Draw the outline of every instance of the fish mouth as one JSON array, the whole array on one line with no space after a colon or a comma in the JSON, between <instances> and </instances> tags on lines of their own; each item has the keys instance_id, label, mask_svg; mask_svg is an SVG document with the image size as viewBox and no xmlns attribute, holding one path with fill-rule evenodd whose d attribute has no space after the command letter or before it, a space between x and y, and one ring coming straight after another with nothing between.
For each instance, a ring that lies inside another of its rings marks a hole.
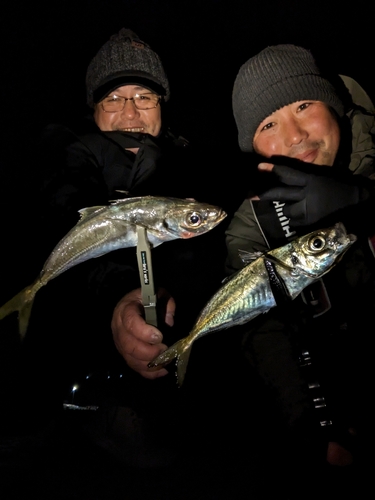
<instances>
[{"instance_id":1,"label":"fish mouth","mask_svg":"<svg viewBox=\"0 0 375 500\"><path fill-rule=\"evenodd\" d=\"M227 216L228 215L224 210L220 210L220 212L218 214L217 218L217 222L219 223L224 220Z\"/></svg>"},{"instance_id":2,"label":"fish mouth","mask_svg":"<svg viewBox=\"0 0 375 500\"><path fill-rule=\"evenodd\" d=\"M347 231L343 223L341 222L337 222L334 227L337 232L339 233L338 235L338 239L339 243L345 245L347 242L348 239L351 246L357 239L357 236L353 234L347 233Z\"/></svg>"},{"instance_id":3,"label":"fish mouth","mask_svg":"<svg viewBox=\"0 0 375 500\"><path fill-rule=\"evenodd\" d=\"M344 256L348 250L353 244L357 239L356 235L348 233L347 233L346 229L343 223L340 222L335 224L334 229L339 233L337 237L337 242L343 247L347 246L346 247L338 257L337 256L336 263L337 263L341 262Z\"/></svg>"}]
</instances>

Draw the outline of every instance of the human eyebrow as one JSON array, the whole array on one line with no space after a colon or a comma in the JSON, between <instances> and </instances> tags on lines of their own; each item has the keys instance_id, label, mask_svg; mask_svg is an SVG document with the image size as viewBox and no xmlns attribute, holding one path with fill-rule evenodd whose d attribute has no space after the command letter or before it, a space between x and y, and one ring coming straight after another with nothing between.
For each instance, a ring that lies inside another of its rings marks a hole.
<instances>
[{"instance_id":1,"label":"human eyebrow","mask_svg":"<svg viewBox=\"0 0 375 500\"><path fill-rule=\"evenodd\" d=\"M115 93L112 93L110 94L103 99L103 100L124 99L124 97L119 95Z\"/></svg>"},{"instance_id":2,"label":"human eyebrow","mask_svg":"<svg viewBox=\"0 0 375 500\"><path fill-rule=\"evenodd\" d=\"M141 92L149 94L153 94L155 92L149 91L151 90L144 88L146 87L139 86L135 86L134 89L138 95Z\"/></svg>"}]
</instances>

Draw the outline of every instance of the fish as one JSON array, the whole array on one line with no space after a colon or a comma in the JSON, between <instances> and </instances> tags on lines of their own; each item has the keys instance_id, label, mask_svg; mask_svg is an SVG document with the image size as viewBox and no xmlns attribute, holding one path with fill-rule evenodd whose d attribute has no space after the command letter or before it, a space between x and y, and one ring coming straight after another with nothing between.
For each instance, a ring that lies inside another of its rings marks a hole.
<instances>
[{"instance_id":1,"label":"fish","mask_svg":"<svg viewBox=\"0 0 375 500\"><path fill-rule=\"evenodd\" d=\"M328 228L317 230L297 238L284 246L253 256L254 260L249 260L249 255L245 256L246 265L232 276L226 279L200 312L188 335L175 343L147 364L150 369L165 366L175 359L177 384L180 388L183 383L193 343L198 339L210 333L243 324L279 305L295 299L306 287L330 271L339 261L357 239L355 235L347 233L345 226L340 222Z\"/></svg>"},{"instance_id":2,"label":"fish","mask_svg":"<svg viewBox=\"0 0 375 500\"><path fill-rule=\"evenodd\" d=\"M114 200L108 205L88 207L79 210L80 218L76 225L59 241L45 262L39 275L32 284L24 288L0 308L0 320L14 312L18 312L18 326L21 339L25 337L27 330L32 307L36 293L50 281L74 266L90 259L99 257L112 251L124 248L137 246L137 227L145 227L150 248L154 248L165 242L177 239L186 239L198 236L208 232L220 223L228 215L222 208L192 199L184 199L169 197L145 196Z\"/></svg>"}]
</instances>

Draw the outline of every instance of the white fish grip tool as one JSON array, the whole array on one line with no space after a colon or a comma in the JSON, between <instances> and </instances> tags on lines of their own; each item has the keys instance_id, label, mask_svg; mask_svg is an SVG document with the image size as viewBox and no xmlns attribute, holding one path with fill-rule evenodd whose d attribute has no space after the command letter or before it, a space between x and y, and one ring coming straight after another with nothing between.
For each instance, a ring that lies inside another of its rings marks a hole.
<instances>
[{"instance_id":1,"label":"white fish grip tool","mask_svg":"<svg viewBox=\"0 0 375 500\"><path fill-rule=\"evenodd\" d=\"M145 319L147 323L157 327L157 319L156 304L157 300L154 287L151 253L150 245L147 236L147 232L145 228L141 226L137 226L137 234L138 238L137 245L137 253L138 265L141 283L142 297L142 301L145 311Z\"/></svg>"}]
</instances>

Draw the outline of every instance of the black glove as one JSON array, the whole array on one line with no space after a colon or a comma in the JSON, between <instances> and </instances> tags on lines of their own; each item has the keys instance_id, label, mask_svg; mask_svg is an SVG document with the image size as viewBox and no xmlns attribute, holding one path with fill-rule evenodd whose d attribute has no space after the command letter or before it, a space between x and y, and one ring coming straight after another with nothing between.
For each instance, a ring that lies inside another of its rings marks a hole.
<instances>
[{"instance_id":1,"label":"black glove","mask_svg":"<svg viewBox=\"0 0 375 500\"><path fill-rule=\"evenodd\" d=\"M316 174L281 165L275 165L271 175L276 176L278 184L258 195L261 201L271 201L275 200L285 203L283 210L284 215L290 219L291 227L310 226L342 209L355 205L367 200L370 196L370 190L372 190L372 183L363 177L351 175L347 176L338 176L328 171L332 167L315 166Z\"/></svg>"},{"instance_id":2,"label":"black glove","mask_svg":"<svg viewBox=\"0 0 375 500\"><path fill-rule=\"evenodd\" d=\"M268 187L258 194L260 201L252 203L262 229L271 247L283 245L295 237L321 227L325 227L339 221L343 222L349 232L373 234L374 226L373 218L374 192L373 182L368 179L358 175L338 174L334 167L328 167L305 164L294 167L275 164L272 173L263 173L263 187L269 178Z\"/></svg>"}]
</instances>

